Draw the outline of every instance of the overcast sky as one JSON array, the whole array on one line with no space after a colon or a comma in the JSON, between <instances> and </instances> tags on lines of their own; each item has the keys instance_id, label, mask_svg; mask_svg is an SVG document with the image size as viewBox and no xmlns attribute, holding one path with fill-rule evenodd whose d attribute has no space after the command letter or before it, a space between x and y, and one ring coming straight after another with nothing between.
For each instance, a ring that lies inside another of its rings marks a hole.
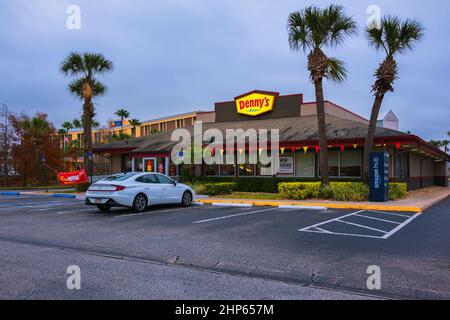
<instances>
[{"instance_id":1,"label":"overcast sky","mask_svg":"<svg viewBox=\"0 0 450 320\"><path fill-rule=\"evenodd\" d=\"M120 107L128 109L134 118L143 120L196 110L213 110L214 102L229 100L242 93L255 89L277 91L283 94L304 93L306 101L314 101L314 89L308 78L305 53L290 51L287 40L286 21L289 13L314 3L320 6L326 6L331 1L251 0L70 0L0 0L0 102L7 103L14 112L26 111L31 114L37 111L46 112L57 127L64 121L81 116L81 103L67 92L68 80L58 72L59 63L72 51L100 52L114 62L114 71L100 79L108 86L108 95L95 99L98 114L97 119L103 123ZM382 14L395 14L418 19L426 28L425 38L414 51L399 57L400 78L395 85L396 92L387 95L382 111L393 110L400 118L402 131L410 130L426 139L442 139L450 128L450 36L448 32L450 0L386 0L351 0L335 2L344 5L348 14L353 16L362 30L368 18L367 7L373 4L380 6ZM369 47L362 31L359 36L351 38L341 47L335 50L328 50L327 54L344 60L350 73L346 82L340 85L325 83L325 97L365 117L369 116L373 98L370 91L374 70L384 57ZM69 15L65 12L69 5L78 5L81 10L81 30L70 30L65 26Z\"/></svg>"}]
</instances>

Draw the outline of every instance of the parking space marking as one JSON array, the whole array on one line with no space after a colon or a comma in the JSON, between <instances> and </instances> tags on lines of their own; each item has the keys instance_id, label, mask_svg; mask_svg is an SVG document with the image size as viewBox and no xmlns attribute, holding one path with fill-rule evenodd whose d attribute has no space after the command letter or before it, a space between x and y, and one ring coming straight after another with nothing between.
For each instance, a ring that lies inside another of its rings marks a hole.
<instances>
[{"instance_id":1,"label":"parking space marking","mask_svg":"<svg viewBox=\"0 0 450 320\"><path fill-rule=\"evenodd\" d=\"M91 209L76 210L62 211L54 213L50 213L47 215L61 215L71 213L88 212L92 212L94 213L99 211L95 211L95 209L93 208L89 208Z\"/></svg>"},{"instance_id":2,"label":"parking space marking","mask_svg":"<svg viewBox=\"0 0 450 320\"><path fill-rule=\"evenodd\" d=\"M382 230L366 226L358 224L345 221L339 220L334 220L337 222L346 224L358 227L363 228L374 231L379 232L384 234L388 232L383 230Z\"/></svg>"},{"instance_id":3,"label":"parking space marking","mask_svg":"<svg viewBox=\"0 0 450 320\"><path fill-rule=\"evenodd\" d=\"M419 216L422 213L418 213L412 216L401 224L383 236L383 239L387 239L404 227Z\"/></svg>"},{"instance_id":4,"label":"parking space marking","mask_svg":"<svg viewBox=\"0 0 450 320\"><path fill-rule=\"evenodd\" d=\"M369 216L366 216L358 214L354 214L354 216L356 216L369 219L374 220L385 222L393 224L400 225L401 223L389 220L378 218L373 217Z\"/></svg>"},{"instance_id":5,"label":"parking space marking","mask_svg":"<svg viewBox=\"0 0 450 320\"><path fill-rule=\"evenodd\" d=\"M336 218L332 219L310 226L297 230L300 232L305 232L322 234L348 236L369 238L386 240L410 223L422 213L417 213L412 216L380 211L380 212L372 210L361 210ZM337 222L348 225L381 233L381 235L377 236L369 234L359 233L333 232L323 227L334 222ZM374 221L378 221L397 225L396 227L388 231L379 229L368 225L346 221L344 219L354 216ZM402 222L394 221L386 219L363 215L364 212L373 212L383 214L388 214L393 216L407 218L407 219Z\"/></svg>"},{"instance_id":6,"label":"parking space marking","mask_svg":"<svg viewBox=\"0 0 450 320\"><path fill-rule=\"evenodd\" d=\"M395 213L382 211L368 210L365 211L369 212L380 213L389 215L401 217L405 217L408 218L412 216L408 215L407 215Z\"/></svg>"},{"instance_id":7,"label":"parking space marking","mask_svg":"<svg viewBox=\"0 0 450 320\"><path fill-rule=\"evenodd\" d=\"M234 214L215 218L207 219L193 222L193 224L196 224L220 220L242 216L254 214L258 213L265 212L278 209L279 208L271 208L267 209L259 210L256 211L246 212L238 214Z\"/></svg>"},{"instance_id":8,"label":"parking space marking","mask_svg":"<svg viewBox=\"0 0 450 320\"><path fill-rule=\"evenodd\" d=\"M130 214L114 216L114 218L120 219L118 218L124 218L138 216L143 216L157 213L166 212L171 212L183 210L194 209L199 209L204 207L196 208L198 207L191 207L187 208L180 208L163 210L159 210L141 213Z\"/></svg>"}]
</instances>

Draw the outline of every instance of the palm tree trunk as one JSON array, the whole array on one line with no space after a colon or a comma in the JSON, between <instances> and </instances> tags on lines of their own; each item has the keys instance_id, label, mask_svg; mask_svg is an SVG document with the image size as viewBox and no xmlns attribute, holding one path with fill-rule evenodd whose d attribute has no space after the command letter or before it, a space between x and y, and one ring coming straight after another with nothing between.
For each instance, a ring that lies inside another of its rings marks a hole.
<instances>
[{"instance_id":1,"label":"palm tree trunk","mask_svg":"<svg viewBox=\"0 0 450 320\"><path fill-rule=\"evenodd\" d=\"M382 103L384 98L384 94L382 95L377 95L374 101L372 109L371 116L369 124L368 133L365 141L364 152L364 158L363 173L364 180L368 185L369 181L369 155L373 150L374 141L376 128L379 114Z\"/></svg>"},{"instance_id":2,"label":"palm tree trunk","mask_svg":"<svg viewBox=\"0 0 450 320\"><path fill-rule=\"evenodd\" d=\"M90 98L85 98L84 107L83 105L84 115L83 113L84 119L84 129L83 127L84 135L83 139L84 145L83 144L84 158L84 166L88 174L88 175L92 175L92 171L91 162L89 159L89 155L92 155L93 150L92 141L92 120L93 108L92 103Z\"/></svg>"},{"instance_id":3,"label":"palm tree trunk","mask_svg":"<svg viewBox=\"0 0 450 320\"><path fill-rule=\"evenodd\" d=\"M322 184L322 186L329 186L329 180L328 157L328 147L326 133L326 119L325 112L324 99L322 79L315 82L316 104L319 136L320 166L320 173Z\"/></svg>"}]
</instances>

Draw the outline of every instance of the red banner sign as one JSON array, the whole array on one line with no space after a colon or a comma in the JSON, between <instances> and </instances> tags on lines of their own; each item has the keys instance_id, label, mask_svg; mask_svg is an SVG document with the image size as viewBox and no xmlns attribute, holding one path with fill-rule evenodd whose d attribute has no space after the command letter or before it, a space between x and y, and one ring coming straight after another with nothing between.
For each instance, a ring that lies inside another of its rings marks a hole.
<instances>
[{"instance_id":1,"label":"red banner sign","mask_svg":"<svg viewBox=\"0 0 450 320\"><path fill-rule=\"evenodd\" d=\"M64 186L71 185L75 185L79 184L88 183L88 177L86 172L85 169L81 170L72 172L64 172L58 173L57 178L59 184Z\"/></svg>"}]
</instances>

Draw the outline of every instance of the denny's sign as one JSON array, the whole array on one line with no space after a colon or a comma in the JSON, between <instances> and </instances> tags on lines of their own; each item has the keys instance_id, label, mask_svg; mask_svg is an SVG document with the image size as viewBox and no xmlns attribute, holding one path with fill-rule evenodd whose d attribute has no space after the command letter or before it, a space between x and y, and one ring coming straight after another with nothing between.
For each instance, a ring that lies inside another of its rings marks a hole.
<instances>
[{"instance_id":1,"label":"denny's sign","mask_svg":"<svg viewBox=\"0 0 450 320\"><path fill-rule=\"evenodd\" d=\"M274 105L277 94L275 93L254 92L235 98L237 110L238 113L250 116L256 116L273 110Z\"/></svg>"}]
</instances>

